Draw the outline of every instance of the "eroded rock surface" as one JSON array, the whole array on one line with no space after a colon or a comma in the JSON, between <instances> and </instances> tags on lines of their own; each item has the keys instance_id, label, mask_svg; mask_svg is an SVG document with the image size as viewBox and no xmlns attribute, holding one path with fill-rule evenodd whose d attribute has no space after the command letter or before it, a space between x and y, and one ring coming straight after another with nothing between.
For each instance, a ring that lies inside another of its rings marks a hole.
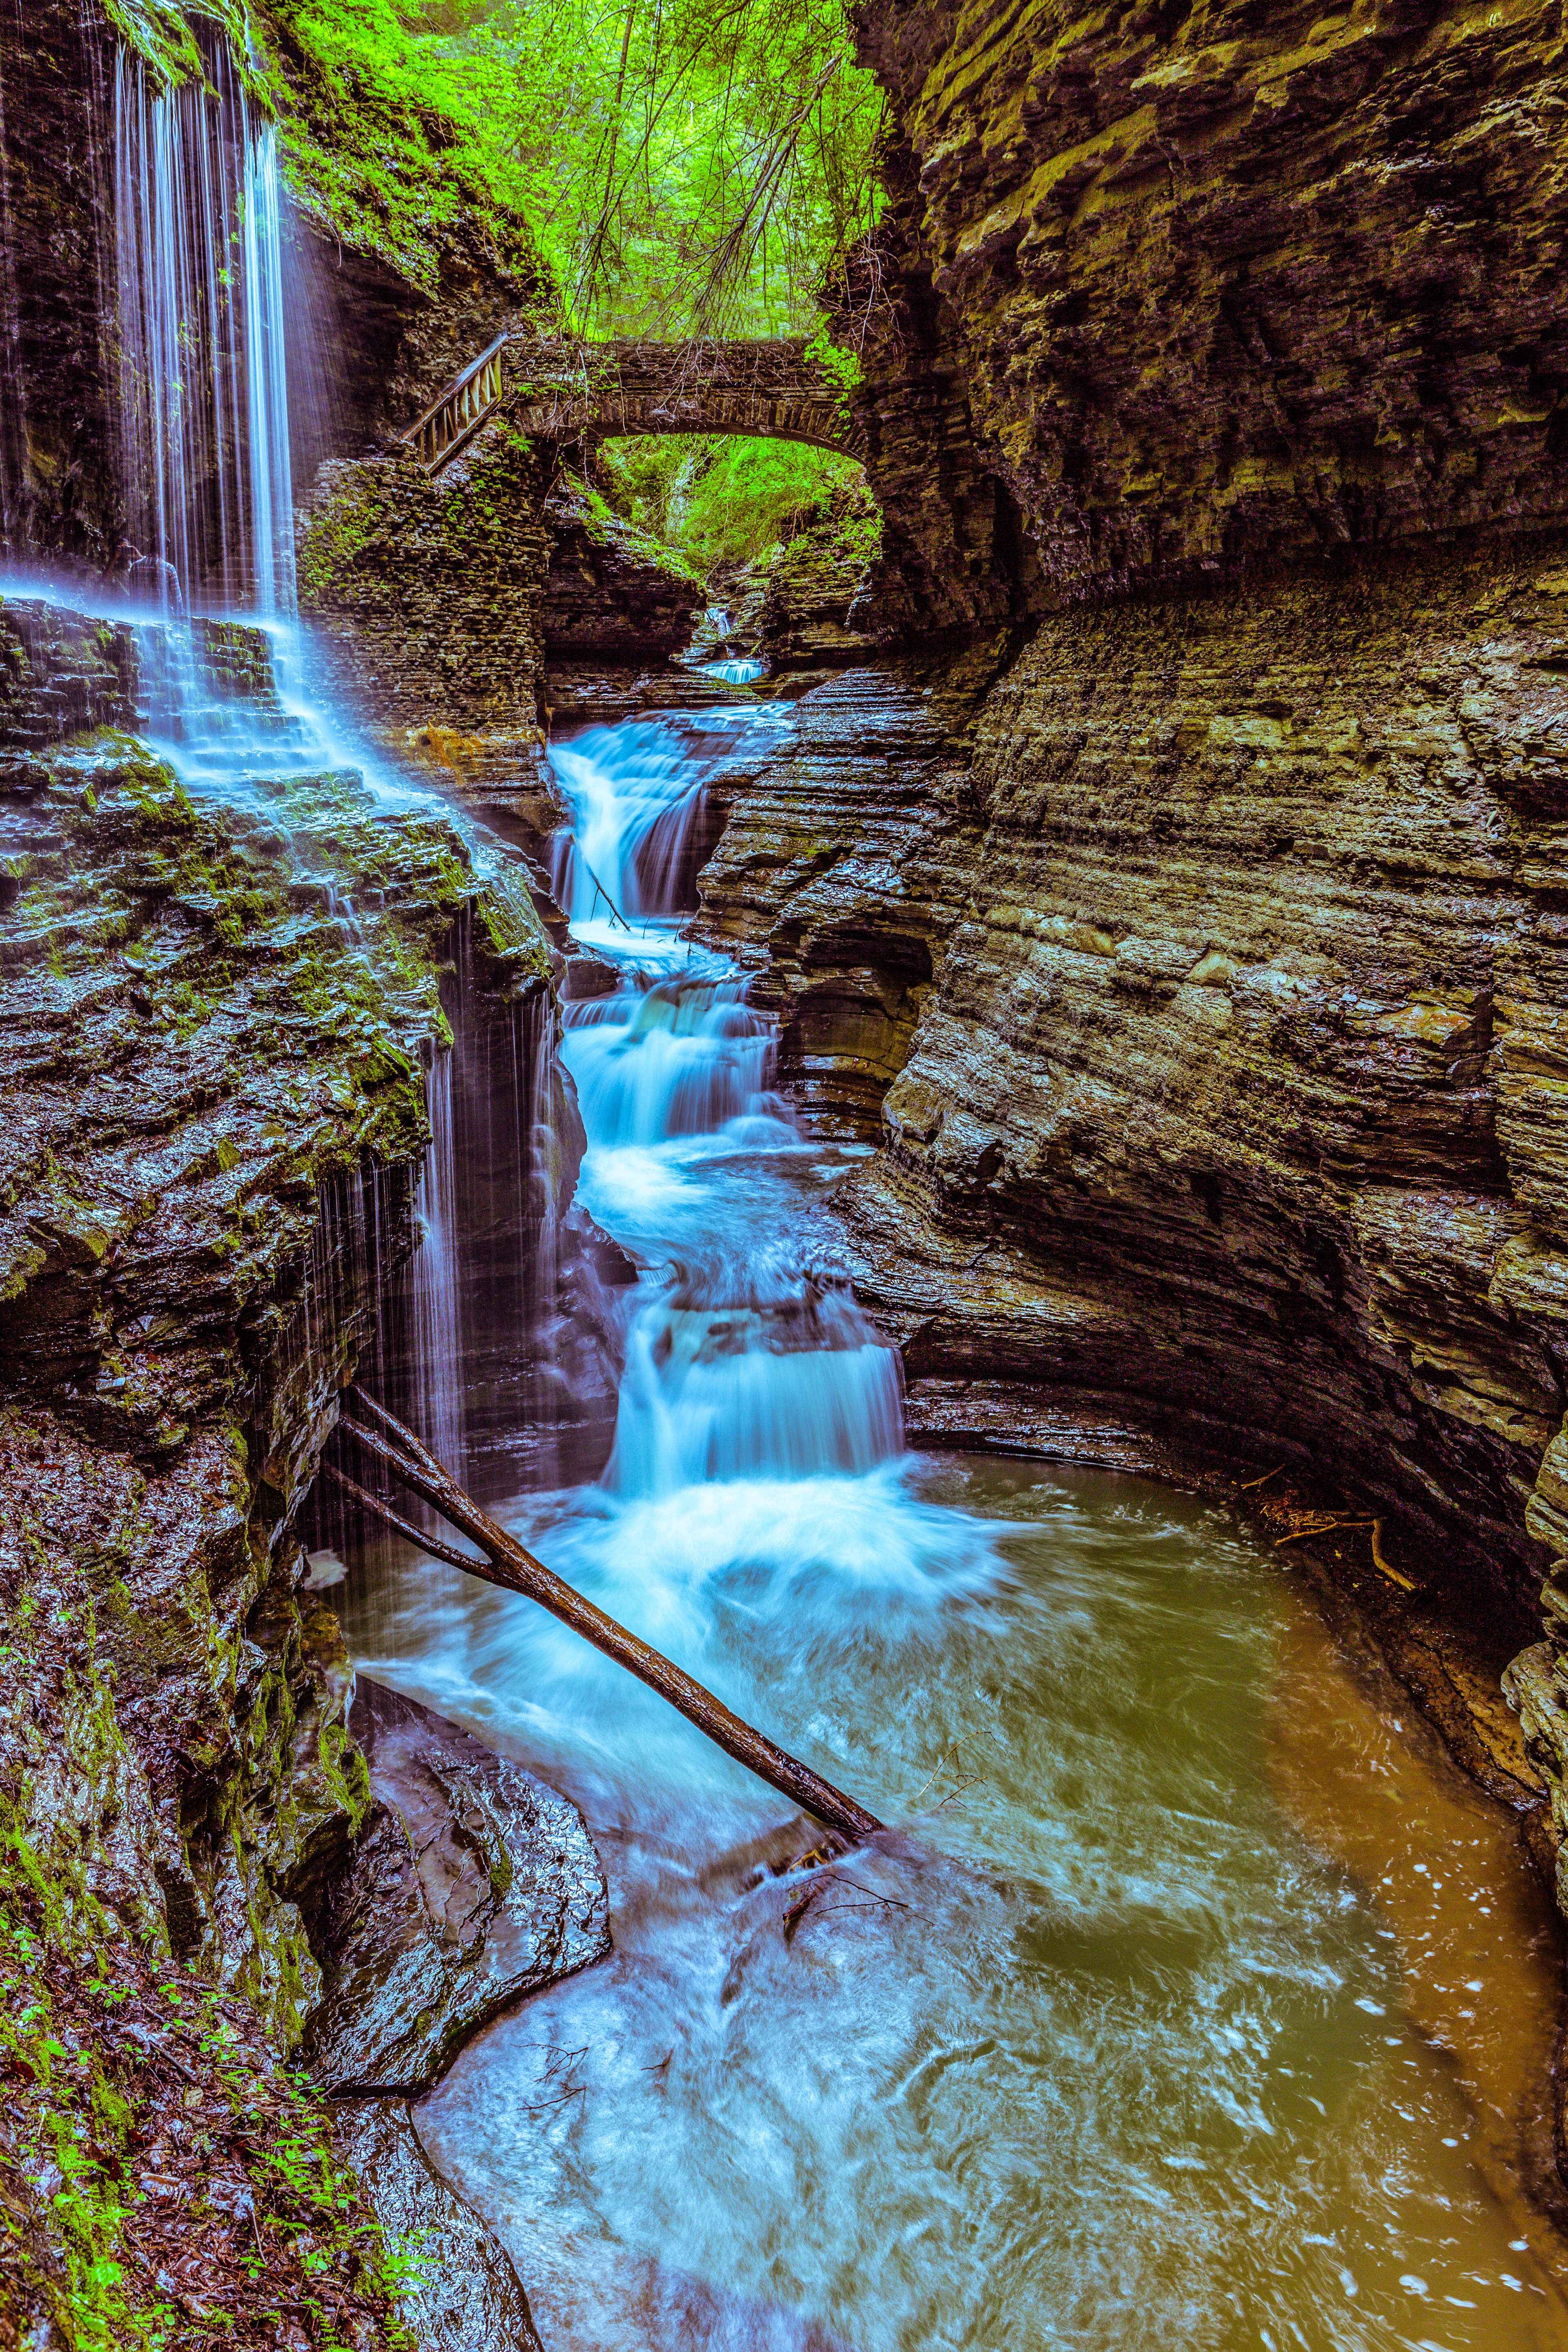
<instances>
[{"instance_id":1,"label":"eroded rock surface","mask_svg":"<svg viewBox=\"0 0 1568 2352\"><path fill-rule=\"evenodd\" d=\"M853 667L804 685L783 731L714 759L707 792L728 820L700 878L702 935L756 966L752 999L782 1021L780 1075L816 1112L875 1136L882 1097L902 1065L943 943L961 911L978 835L978 812L969 782L970 735L981 700L1004 653L1000 642L879 668Z\"/></svg>"},{"instance_id":2,"label":"eroded rock surface","mask_svg":"<svg viewBox=\"0 0 1568 2352\"><path fill-rule=\"evenodd\" d=\"M1012 1414L1046 1430L1073 1418L1257 1460L1312 1460L1403 1513L1522 1610L1552 1540L1531 1491L1563 1414L1567 1122L1556 1056L1565 978L1555 886L1567 608L1559 556L1530 548L1511 556L1282 583L1265 594L1070 611L1046 621L973 717L944 721L910 680L842 677L804 698L789 754L735 795L728 830L702 878L707 922L721 938L773 955L762 988L785 1016L785 1067L826 1103L862 1117L885 1093L885 1150L847 1193L859 1288L903 1342L914 1429L994 1437Z\"/></svg>"},{"instance_id":3,"label":"eroded rock surface","mask_svg":"<svg viewBox=\"0 0 1568 2352\"><path fill-rule=\"evenodd\" d=\"M109 1989L80 2032L79 2066L119 2081L113 1998L158 1969L247 1999L281 2047L293 2043L320 1991L320 1917L371 1801L365 1769L344 1720L353 1680L335 1616L300 1580L297 1514L355 1365L375 1352L385 1295L412 1244L412 1188L428 1140L425 1063L448 1037L441 999L456 940L466 940L467 990L510 1021L548 986L551 953L525 888L477 878L470 847L449 819L380 803L353 773L261 775L222 798L184 785L128 726L170 690L171 655L159 634L26 604L0 604L0 809L6 887L0 897L0 1774L7 1863L0 1932L12 1976L30 1952ZM234 702L258 747L275 735L283 769L298 757L259 632L227 625L198 635L194 690ZM1 2257L67 2232L34 2151L6 2143ZM130 2076L100 2136L106 2197L145 2126ZM355 2345L380 2343L384 2286L367 2271ZM215 2042L192 2090L225 2105L222 2053ZM163 2293L125 2239L127 2295ZM331 2186L348 2251L367 2226ZM55 2062L26 2044L37 2085Z\"/></svg>"},{"instance_id":4,"label":"eroded rock surface","mask_svg":"<svg viewBox=\"0 0 1568 2352\"><path fill-rule=\"evenodd\" d=\"M610 1944L604 1872L575 1806L431 1710L373 1682L361 1679L350 1723L368 1767L372 1807L350 1874L335 1889L326 1933L330 1952L323 1999L308 2029L302 2054L317 2077L336 2091L417 2093L429 2087L472 2032L502 2006L601 1958Z\"/></svg>"},{"instance_id":5,"label":"eroded rock surface","mask_svg":"<svg viewBox=\"0 0 1568 2352\"><path fill-rule=\"evenodd\" d=\"M1564 26L1550 0L1513 7L1270 5L1244 0L1067 13L1037 0L997 13L982 0L900 0L858 12L858 47L893 97L895 201L876 242L874 282L851 284L851 310L870 320L868 389L880 410L884 373L937 422L923 475L898 429L873 449L872 478L900 534L950 555L947 602L981 609L986 590L966 551L985 537L1037 607L1051 588L1078 593L1458 530L1481 536L1563 512L1560 449L1568 349L1558 298L1558 221L1568 169ZM981 465L1022 523L1022 544L1009 548L937 394L943 380L962 394ZM892 303L877 322L878 285Z\"/></svg>"},{"instance_id":6,"label":"eroded rock surface","mask_svg":"<svg viewBox=\"0 0 1568 2352\"><path fill-rule=\"evenodd\" d=\"M544 642L552 672L583 665L627 664L657 668L687 645L706 599L702 583L658 541L616 514L588 482L564 471L553 484L542 512L553 543L541 605Z\"/></svg>"},{"instance_id":7,"label":"eroded rock surface","mask_svg":"<svg viewBox=\"0 0 1568 2352\"><path fill-rule=\"evenodd\" d=\"M339 2110L341 2140L366 2187L387 2240L408 2249L408 2276L403 2289L402 2306L424 2352L543 2352L521 2282L502 2243L430 2164L405 2101L370 2100L345 2102Z\"/></svg>"}]
</instances>

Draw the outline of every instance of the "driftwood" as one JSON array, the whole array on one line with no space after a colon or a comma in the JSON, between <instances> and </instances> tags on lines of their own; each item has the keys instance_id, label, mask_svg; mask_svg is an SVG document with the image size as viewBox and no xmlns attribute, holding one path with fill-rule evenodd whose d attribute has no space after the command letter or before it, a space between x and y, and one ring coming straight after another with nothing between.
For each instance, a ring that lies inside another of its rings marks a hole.
<instances>
[{"instance_id":1,"label":"driftwood","mask_svg":"<svg viewBox=\"0 0 1568 2352\"><path fill-rule=\"evenodd\" d=\"M342 1427L480 1549L485 1557L475 1560L421 1534L380 1500L340 1473L333 1474L367 1507L422 1549L488 1580L532 1599L644 1682L719 1746L784 1796L852 1843L860 1843L883 1826L874 1815L733 1714L715 1696L566 1584L473 1502L416 1436L361 1389L350 1393L379 1428L344 1415Z\"/></svg>"}]
</instances>

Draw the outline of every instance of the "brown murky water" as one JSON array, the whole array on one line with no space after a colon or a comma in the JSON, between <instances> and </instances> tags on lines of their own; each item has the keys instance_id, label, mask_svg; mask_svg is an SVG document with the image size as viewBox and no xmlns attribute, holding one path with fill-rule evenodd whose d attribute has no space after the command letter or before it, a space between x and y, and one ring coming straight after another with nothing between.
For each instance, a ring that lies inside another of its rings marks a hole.
<instances>
[{"instance_id":1,"label":"brown murky water","mask_svg":"<svg viewBox=\"0 0 1568 2352\"><path fill-rule=\"evenodd\" d=\"M1393 1687L1346 1664L1290 1572L1220 1513L1144 1482L984 1460L888 1463L865 1476L731 1481L630 1500L590 1490L516 1507L542 1551L752 1715L785 1727L842 1780L904 1823L790 1916L804 1889L726 1861L777 1811L669 1716L519 1603L422 1571L404 1612L383 1595L377 1664L502 1742L513 1741L578 1793L612 1867L616 1957L493 2025L416 2113L430 2150L510 2242L552 2352L689 2347L1213 2347L1215 2352L1568 2352L1561 2247L1529 2192L1551 2168L1546 2089L1561 1979L1556 1925L1507 1815L1464 1781Z\"/></svg>"},{"instance_id":2,"label":"brown murky water","mask_svg":"<svg viewBox=\"0 0 1568 2352\"><path fill-rule=\"evenodd\" d=\"M1520 1843L1516 1817L1486 1797L1454 1764L1405 1695L1365 1656L1351 1663L1308 1601L1291 1589L1281 1611L1275 1676L1267 1719L1271 1778L1286 1810L1318 1849L1338 1860L1399 1960L1397 2025L1401 2072L1423 2077L1434 2060L1446 2065L1464 2106L1458 2130L1442 2138L1459 2199L1478 2174L1510 2222L1513 2253L1532 2252L1549 2274L1563 2273L1563 2189L1555 2178L1548 2084L1563 1993L1563 1920Z\"/></svg>"}]
</instances>

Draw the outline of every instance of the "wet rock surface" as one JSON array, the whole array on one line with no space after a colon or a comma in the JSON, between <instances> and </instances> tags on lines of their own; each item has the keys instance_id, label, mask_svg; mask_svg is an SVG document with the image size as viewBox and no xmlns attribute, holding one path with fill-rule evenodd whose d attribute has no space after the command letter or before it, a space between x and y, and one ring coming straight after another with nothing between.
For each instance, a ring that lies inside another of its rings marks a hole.
<instances>
[{"instance_id":1,"label":"wet rock surface","mask_svg":"<svg viewBox=\"0 0 1568 2352\"><path fill-rule=\"evenodd\" d=\"M660 542L616 514L582 478L563 471L551 490L542 512L553 542L541 606L545 649L552 670L567 663L660 665L687 645L706 599L702 584Z\"/></svg>"},{"instance_id":2,"label":"wet rock surface","mask_svg":"<svg viewBox=\"0 0 1568 2352\"><path fill-rule=\"evenodd\" d=\"M729 827L701 880L710 933L773 959L758 990L784 1016L784 1069L815 1100L862 1119L881 1102L885 1150L843 1193L858 1289L902 1341L915 1433L995 1440L1011 1412L1072 1452L1088 1424L1257 1464L1313 1463L1410 1522L1408 1567L1478 1579L1523 1624L1549 1546L1568 1546L1536 1477L1563 1413L1562 1123L1555 1057L1563 977L1554 887L1564 603L1559 554L1528 547L1512 555L1283 582L1264 594L1072 611L1051 619L942 749L922 688L849 674L804 697L784 756L732 796Z\"/></svg>"},{"instance_id":3,"label":"wet rock surface","mask_svg":"<svg viewBox=\"0 0 1568 2352\"><path fill-rule=\"evenodd\" d=\"M342 1384L377 1349L383 1304L412 1243L412 1190L428 1139L425 1060L443 1036L452 942L468 927L468 988L508 1024L548 985L549 949L525 889L477 877L468 843L445 816L380 803L353 772L263 774L223 799L185 785L124 725L167 688L170 661L158 632L1 605L0 812L8 886L0 907L0 1478L7 1499L0 1557L7 1638L0 1665L0 1761L8 1849L31 1857L0 1909L9 1970L37 1961L106 1990L82 2061L119 2084L103 2159L156 2126L147 2104L167 2050L156 2033L124 2082L111 2020L153 1970L247 2000L279 2048L291 2045L319 1995L321 1917L372 1800L345 1717L353 1681L336 1616L306 1590L295 1518L337 1414ZM197 634L192 689L241 704L259 771L273 740L284 771L298 755L259 632L227 625ZM370 2352L390 2308L374 2242L347 2176L321 2176L329 2219L364 2274L343 2273L342 2338ZM47 2173L6 2146L2 2256L59 2234ZM201 2134L185 2132L155 2168L172 2200L201 2200ZM229 2109L217 2042L187 2055L191 2096ZM126 2239L128 2294L164 2294L152 2273L167 2256ZM306 2342L304 2305L270 2341Z\"/></svg>"},{"instance_id":4,"label":"wet rock surface","mask_svg":"<svg viewBox=\"0 0 1568 2352\"><path fill-rule=\"evenodd\" d=\"M1119 6L1073 18L1038 4L997 16L978 0L902 0L858 12L858 44L894 101L893 199L850 313L868 320L868 409L889 416L870 471L898 539L960 555L930 567L951 601L984 598L984 578L958 552L991 519L938 387L965 402L973 450L1022 526L1016 542L994 528L991 546L1026 601L1205 573L1458 530L1481 535L1563 513L1558 445L1568 353L1556 298L1557 218L1568 160L1562 106L1568 57L1559 12L1543 0L1502 13L1455 5L1321 10L1220 0L1181 10ZM931 450L923 471L898 424L909 400Z\"/></svg>"},{"instance_id":5,"label":"wet rock surface","mask_svg":"<svg viewBox=\"0 0 1568 2352\"><path fill-rule=\"evenodd\" d=\"M390 2241L410 2247L412 2276L403 2289L402 2308L417 2335L422 2352L542 2352L524 2289L504 2248L466 2201L445 2182L426 2156L405 2102L395 2100L344 2101L338 2110L341 2141L364 2183L384 2232Z\"/></svg>"},{"instance_id":6,"label":"wet rock surface","mask_svg":"<svg viewBox=\"0 0 1568 2352\"><path fill-rule=\"evenodd\" d=\"M551 787L542 752L542 594L552 543L542 513L549 467L502 418L489 423L436 479L405 453L321 464L298 512L300 612L310 620L307 656L313 673L366 719L374 738L404 764L423 767L442 788L534 828Z\"/></svg>"},{"instance_id":7,"label":"wet rock surface","mask_svg":"<svg viewBox=\"0 0 1568 2352\"><path fill-rule=\"evenodd\" d=\"M816 1113L874 1137L883 1094L901 1066L943 944L963 904L979 819L968 780L970 729L1005 649L1000 642L879 668L857 667L795 683L798 697L771 750L714 759L708 791L727 822L699 882L702 901L698 933L756 967L752 1001L781 1020L780 1075Z\"/></svg>"},{"instance_id":8,"label":"wet rock surface","mask_svg":"<svg viewBox=\"0 0 1568 2352\"><path fill-rule=\"evenodd\" d=\"M362 1677L349 1723L367 1762L372 1805L350 1874L335 1888L325 1932L329 1953L323 1998L307 2031L302 2054L316 2077L336 2091L418 2091L429 2087L470 2033L502 2006L602 1957L608 1948L607 1897L603 1870L575 1807L431 1710Z\"/></svg>"}]
</instances>

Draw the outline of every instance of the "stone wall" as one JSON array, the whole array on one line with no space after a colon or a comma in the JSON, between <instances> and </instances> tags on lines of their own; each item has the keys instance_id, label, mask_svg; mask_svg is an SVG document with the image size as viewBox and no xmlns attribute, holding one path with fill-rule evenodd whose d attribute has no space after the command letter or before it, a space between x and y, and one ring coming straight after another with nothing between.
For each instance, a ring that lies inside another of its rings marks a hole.
<instances>
[{"instance_id":1,"label":"stone wall","mask_svg":"<svg viewBox=\"0 0 1568 2352\"><path fill-rule=\"evenodd\" d=\"M579 667L626 666L657 669L687 646L706 600L703 583L659 542L615 514L584 479L563 472L552 487L542 515L552 541L542 614L543 639L552 675Z\"/></svg>"},{"instance_id":2,"label":"stone wall","mask_svg":"<svg viewBox=\"0 0 1568 2352\"><path fill-rule=\"evenodd\" d=\"M356 1362L374 1359L388 1283L412 1245L412 1187L427 1142L424 1064L447 1035L439 992L455 931L466 926L471 992L494 1004L546 989L550 951L523 893L477 882L464 840L447 819L388 813L353 774L255 780L234 803L194 800L122 723L148 699L157 635L33 605L0 605L0 1593L8 1635L0 1661L1 1937L6 1970L27 1950L87 2072L116 2086L94 2140L108 2207L126 2147L152 2143L166 2061L203 2102L203 2123L156 2160L175 2175L230 2126L222 2053L255 2031L211 2002L242 1995L282 2047L295 2040L321 1984L312 1937L370 1798L346 1726L353 1678L335 1617L300 1581L300 1507ZM47 2168L28 2139L50 2079L22 2044L25 2089L0 2129L0 2291L34 2314L61 2309L51 2267L77 2223L50 2209ZM331 2184L327 2126L302 2118L298 2131L321 2137L330 2213L296 2223L346 2233L330 2292L352 2342L379 2345L386 2305L348 2189ZM184 2226L199 2228L202 2264L243 2263L253 2244L237 2196L268 2198L242 2132L230 2181L202 2168ZM248 727L287 737L260 633L222 625L201 646L210 690L244 696ZM106 2209L103 2242L148 2297L157 2256ZM179 2000L216 2039L175 2054ZM137 2074L125 2080L117 2001L137 2021ZM237 2269L235 2315L261 2292ZM271 2294L288 2265L279 2252L262 2285ZM257 2091L281 2116L293 2092Z\"/></svg>"},{"instance_id":3,"label":"stone wall","mask_svg":"<svg viewBox=\"0 0 1568 2352\"><path fill-rule=\"evenodd\" d=\"M408 455L322 466L299 513L300 599L312 656L325 681L392 751L432 766L490 802L531 801L549 788L542 760L544 586L552 542L542 512L550 461L498 416L434 479Z\"/></svg>"}]
</instances>

